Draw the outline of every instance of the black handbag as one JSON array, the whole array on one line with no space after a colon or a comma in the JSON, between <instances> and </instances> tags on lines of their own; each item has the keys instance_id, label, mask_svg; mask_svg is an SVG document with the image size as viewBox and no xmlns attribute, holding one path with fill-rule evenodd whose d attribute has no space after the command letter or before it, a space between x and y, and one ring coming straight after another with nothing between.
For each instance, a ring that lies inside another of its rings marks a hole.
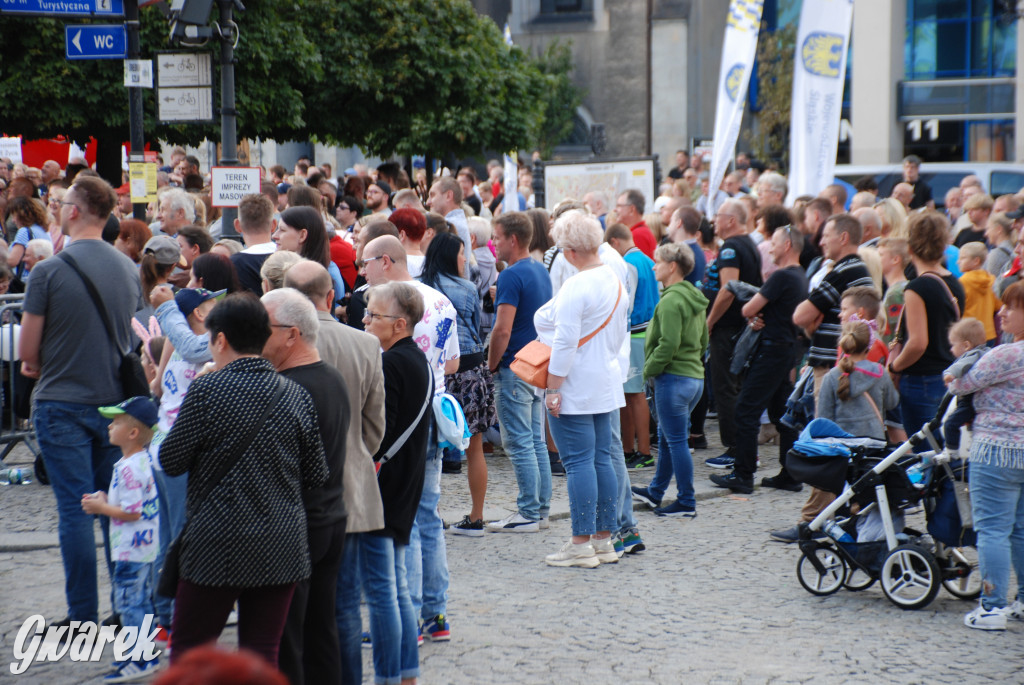
<instances>
[{"instance_id":1,"label":"black handbag","mask_svg":"<svg viewBox=\"0 0 1024 685\"><path fill-rule=\"evenodd\" d=\"M285 384L279 376L276 391L262 414L242 440L236 446L234 452L225 459L209 481L197 500L201 504L207 500L214 489L237 462L254 440L260 429L266 422L284 394ZM180 559L182 542L188 527L189 520L187 520L175 540L167 547L156 590L162 597L175 598L180 576Z\"/></svg>"},{"instance_id":2,"label":"black handbag","mask_svg":"<svg viewBox=\"0 0 1024 685\"><path fill-rule=\"evenodd\" d=\"M109 314L94 284L82 271L73 257L66 252L62 251L57 256L70 266L78 275L83 282L101 318L103 324L114 346L120 355L119 374L124 399L137 396L150 396L150 388L139 355L131 350L124 352L116 339Z\"/></svg>"}]
</instances>

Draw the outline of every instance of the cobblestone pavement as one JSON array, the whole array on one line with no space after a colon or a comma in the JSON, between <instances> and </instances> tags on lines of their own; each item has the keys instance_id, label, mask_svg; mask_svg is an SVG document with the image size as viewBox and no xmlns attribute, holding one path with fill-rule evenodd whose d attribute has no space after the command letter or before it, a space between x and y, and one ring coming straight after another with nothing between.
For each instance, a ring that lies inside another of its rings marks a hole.
<instances>
[{"instance_id":1,"label":"cobblestone pavement","mask_svg":"<svg viewBox=\"0 0 1024 685\"><path fill-rule=\"evenodd\" d=\"M711 449L696 453L695 479L699 498L697 519L660 519L644 509L637 512L647 551L592 570L545 567L542 556L557 549L569 535L564 479L556 477L551 530L526 535L448 536L451 583L449 614L452 642L421 647L422 684L494 683L898 683L1024 683L1024 623L1013 623L1005 633L972 632L962 625L962 615L974 605L943 592L924 610L906 612L888 602L878 587L817 598L804 591L795 577L797 549L768 540L767 531L792 524L804 495L759 489L749 497L733 496L709 486L703 459L720 453ZM35 485L0 487L0 681L53 684L97 682L108 668L101 664L34 664L24 676L10 676L14 634L28 616L39 613L52 620L64 616L63 579L51 489ZM491 456L487 516L497 516L515 507L515 480L506 457ZM443 476L442 515L454 522L469 510L465 474ZM774 448L762 449L763 474L775 473ZM633 473L634 481L646 485L650 469ZM8 462L26 462L29 456L19 448ZM364 675L372 681L369 652L364 651ZM227 629L222 642L234 643L234 629ZM100 598L109 593L104 572ZM101 616L109 612L109 603L101 599Z\"/></svg>"}]
</instances>

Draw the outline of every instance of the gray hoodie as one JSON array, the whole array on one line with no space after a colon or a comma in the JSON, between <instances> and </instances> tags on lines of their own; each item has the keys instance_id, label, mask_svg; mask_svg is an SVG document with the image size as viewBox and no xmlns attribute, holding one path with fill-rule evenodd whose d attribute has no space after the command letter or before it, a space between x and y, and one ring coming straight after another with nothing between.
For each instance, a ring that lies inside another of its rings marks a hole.
<instances>
[{"instance_id":1,"label":"gray hoodie","mask_svg":"<svg viewBox=\"0 0 1024 685\"><path fill-rule=\"evenodd\" d=\"M823 378L817 409L817 417L832 420L847 432L855 436L885 440L885 427L880 421L865 394L869 394L884 419L885 412L896 407L899 401L899 396L888 374L880 364L865 360L857 362L850 376L850 395L847 401L840 400L837 393L838 383L842 372L838 366L834 368Z\"/></svg>"},{"instance_id":2,"label":"gray hoodie","mask_svg":"<svg viewBox=\"0 0 1024 685\"><path fill-rule=\"evenodd\" d=\"M967 351L943 372L943 375L949 374L956 378L962 378L973 366L983 356L991 349L985 345L981 345Z\"/></svg>"}]
</instances>

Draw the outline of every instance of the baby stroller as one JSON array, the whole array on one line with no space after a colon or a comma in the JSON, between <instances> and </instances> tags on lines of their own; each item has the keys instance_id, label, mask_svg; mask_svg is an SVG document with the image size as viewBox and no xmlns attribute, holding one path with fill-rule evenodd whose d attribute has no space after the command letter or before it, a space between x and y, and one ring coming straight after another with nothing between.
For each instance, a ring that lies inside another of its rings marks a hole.
<instances>
[{"instance_id":1,"label":"baby stroller","mask_svg":"<svg viewBox=\"0 0 1024 685\"><path fill-rule=\"evenodd\" d=\"M881 441L850 436L829 421L818 419L810 423L787 456L786 468L795 479L839 496L811 522L800 524L798 580L809 593L825 597L843 588L853 591L865 590L879 580L886 598L904 610L924 608L935 598L941 585L957 598L976 599L981 592L973 530L962 525L955 499L964 471L963 464L933 466L933 456L941 450L934 436L953 396L946 395L935 418L894 450ZM904 526L904 514L923 506L928 522L928 534ZM914 449L927 443L934 451L915 454Z\"/></svg>"}]
</instances>

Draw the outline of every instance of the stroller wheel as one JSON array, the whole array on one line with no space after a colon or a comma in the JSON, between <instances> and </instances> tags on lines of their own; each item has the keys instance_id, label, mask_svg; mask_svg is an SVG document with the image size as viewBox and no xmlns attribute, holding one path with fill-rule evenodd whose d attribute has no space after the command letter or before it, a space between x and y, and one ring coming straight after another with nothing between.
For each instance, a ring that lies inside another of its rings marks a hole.
<instances>
[{"instance_id":1,"label":"stroller wheel","mask_svg":"<svg viewBox=\"0 0 1024 685\"><path fill-rule=\"evenodd\" d=\"M977 549L970 547L962 547L960 548L945 548L946 557L943 572L943 585L949 593L960 599L973 600L978 598L981 593L981 578L978 569L978 558Z\"/></svg>"},{"instance_id":2,"label":"stroller wheel","mask_svg":"<svg viewBox=\"0 0 1024 685\"><path fill-rule=\"evenodd\" d=\"M814 555L817 560L825 569L825 574L820 574L806 553L802 554L797 565L797 576L800 583L808 592L817 596L825 596L837 592L845 582L847 570L845 562L835 550L828 546L819 546L814 551Z\"/></svg>"},{"instance_id":3,"label":"stroller wheel","mask_svg":"<svg viewBox=\"0 0 1024 685\"><path fill-rule=\"evenodd\" d=\"M851 567L848 571L844 586L847 590L855 592L865 590L871 587L874 583L876 579L869 574L857 568Z\"/></svg>"},{"instance_id":4,"label":"stroller wheel","mask_svg":"<svg viewBox=\"0 0 1024 685\"><path fill-rule=\"evenodd\" d=\"M928 605L938 593L942 575L932 555L918 546L906 544L896 547L885 557L880 575L883 592L892 603L905 610L918 609Z\"/></svg>"}]
</instances>

